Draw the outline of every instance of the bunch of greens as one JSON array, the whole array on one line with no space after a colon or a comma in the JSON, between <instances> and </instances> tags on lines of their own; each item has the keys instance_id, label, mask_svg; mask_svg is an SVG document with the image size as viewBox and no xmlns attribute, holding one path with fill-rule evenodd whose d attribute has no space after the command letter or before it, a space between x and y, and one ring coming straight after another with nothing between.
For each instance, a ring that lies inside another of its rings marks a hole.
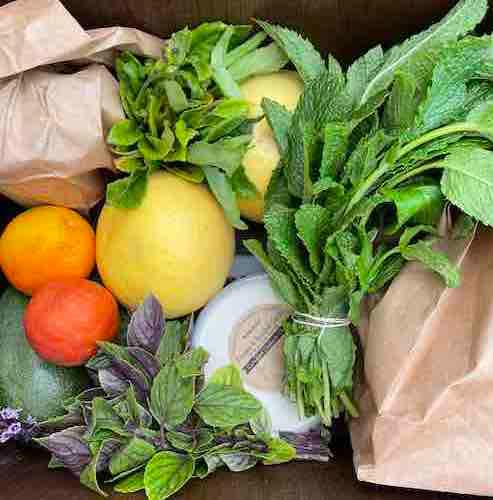
<instances>
[{"instance_id":1,"label":"bunch of greens","mask_svg":"<svg viewBox=\"0 0 493 500\"><path fill-rule=\"evenodd\" d=\"M192 478L204 478L221 466L236 472L252 468L256 463L277 464L295 459L297 449L303 458L326 459L330 453L318 434L287 436L294 444L272 435L269 418L259 401L244 390L238 368L231 366L220 368L204 384L203 369L209 355L201 348L192 349L189 344L191 321L165 321L160 304L151 295L134 314L128 326L126 346L102 342L98 354L87 363L98 383L98 387L87 390L66 405L67 413L63 416L40 424L41 437L36 441L52 453L50 468L65 467L78 475L82 484L101 494L105 495L98 482L98 477L105 473L117 492L132 492L144 490L150 500L164 499L178 491Z\"/></svg>"},{"instance_id":2,"label":"bunch of greens","mask_svg":"<svg viewBox=\"0 0 493 500\"><path fill-rule=\"evenodd\" d=\"M442 276L448 286L458 287L460 275L445 254L436 250L437 226L445 204L449 202L462 210L461 220L473 227L475 219L485 224L493 225L493 40L491 36L477 37L469 34L483 18L488 8L487 0L462 0L443 20L421 33L386 51L377 46L354 62L346 72L332 56L323 64L319 55L284 29L264 24L263 29L286 50L289 58L296 52L298 72L305 78L305 90L293 114L275 102L264 100L263 107L282 153L281 161L270 183L266 203L267 249L257 241L249 241L248 246L262 263L279 295L298 312L311 315L311 321L288 320L285 325L286 392L297 402L300 416L318 414L326 426L341 412L358 415L351 398L356 347L350 327L321 328L304 324L331 316L348 318L357 326L363 297L381 290L393 279L406 261L418 261Z\"/></svg>"},{"instance_id":3,"label":"bunch of greens","mask_svg":"<svg viewBox=\"0 0 493 500\"><path fill-rule=\"evenodd\" d=\"M107 140L118 157L115 162L117 169L129 175L110 184L107 193L107 203L118 207L131 208L138 206L145 194L148 176L157 169L163 168L191 182L206 182L223 207L228 218L235 227L242 229L246 227L240 218L236 200L237 195L247 198L256 196L256 188L248 179L242 166L242 160L251 142L251 130L254 120L250 119L248 103L242 99L239 83L254 75L278 71L289 62L286 54L276 43L264 44L268 34L260 32L251 36L251 26L232 26L219 22L203 24L192 30L186 28L174 34L165 46L162 59L142 58L128 52L123 53L116 59L116 70L119 82L121 101L127 118L115 124L110 131Z\"/></svg>"}]
</instances>

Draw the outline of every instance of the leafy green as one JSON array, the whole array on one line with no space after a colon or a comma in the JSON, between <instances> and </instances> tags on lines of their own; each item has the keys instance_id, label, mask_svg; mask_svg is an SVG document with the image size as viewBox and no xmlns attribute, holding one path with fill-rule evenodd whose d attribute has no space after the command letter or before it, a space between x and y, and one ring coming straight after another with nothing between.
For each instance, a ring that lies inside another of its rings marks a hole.
<instances>
[{"instance_id":1,"label":"leafy green","mask_svg":"<svg viewBox=\"0 0 493 500\"><path fill-rule=\"evenodd\" d=\"M251 395L242 389L233 386L214 383L209 383L198 395L194 409L207 424L213 427L233 427L247 422L259 414L262 409L261 404Z\"/></svg>"},{"instance_id":2,"label":"leafy green","mask_svg":"<svg viewBox=\"0 0 493 500\"><path fill-rule=\"evenodd\" d=\"M98 482L103 474L109 476L107 483L116 483L114 490L123 494L145 490L148 498L162 499L174 494L193 477L203 478L223 466L238 472L250 468L261 460L265 463L281 463L295 458L296 450L283 440L272 436L269 417L259 402L244 389L239 368L233 365L224 366L213 372L204 388L204 367L209 355L202 347L192 348L189 341L191 320L166 322L161 306L155 297L149 296L131 317L126 335L122 335L122 345L101 341L96 358L88 364L101 383L99 387L89 389L66 403L68 414L43 424L44 433L35 441L52 453L50 468L67 467L80 477L81 483L100 494L105 495ZM137 376L137 365L146 375ZM115 396L115 385L124 388Z\"/></svg>"},{"instance_id":3,"label":"leafy green","mask_svg":"<svg viewBox=\"0 0 493 500\"><path fill-rule=\"evenodd\" d=\"M322 58L317 50L313 46L310 41L303 38L297 33L288 29L277 25L273 25L263 21L257 20L259 25L284 51L289 59L293 64L302 78L306 82L316 77L325 66Z\"/></svg>"},{"instance_id":4,"label":"leafy green","mask_svg":"<svg viewBox=\"0 0 493 500\"><path fill-rule=\"evenodd\" d=\"M192 478L194 470L194 462L190 457L176 453L167 451L163 451L155 455L151 460L146 467L144 478L145 490L147 497L151 500L163 500L171 496L178 491Z\"/></svg>"}]
</instances>

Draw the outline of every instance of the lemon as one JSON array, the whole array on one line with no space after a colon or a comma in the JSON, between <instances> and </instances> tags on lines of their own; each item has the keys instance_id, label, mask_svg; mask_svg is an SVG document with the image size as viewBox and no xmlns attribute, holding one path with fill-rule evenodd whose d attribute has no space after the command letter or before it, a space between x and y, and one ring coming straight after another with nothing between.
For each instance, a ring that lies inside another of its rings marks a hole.
<instances>
[{"instance_id":1,"label":"lemon","mask_svg":"<svg viewBox=\"0 0 493 500\"><path fill-rule=\"evenodd\" d=\"M272 132L265 118L254 126L253 133L252 147L248 150L243 160L243 165L247 176L257 188L258 194L254 199L239 198L238 203L242 216L252 221L261 222L264 214L264 197L273 172L280 159L279 151ZM261 104L263 97L268 98L281 104L291 111L294 110L303 91L303 82L296 72L283 70L275 73L255 76L245 81L241 86L241 90L243 97L250 105L249 113L251 118L257 118L263 114Z\"/></svg>"},{"instance_id":2,"label":"lemon","mask_svg":"<svg viewBox=\"0 0 493 500\"><path fill-rule=\"evenodd\" d=\"M124 305L134 310L151 292L159 299L168 318L180 317L198 309L206 304L223 286L233 261L235 247L234 230L227 220L222 209L206 186L192 183L165 172L157 172L150 177L146 194L140 206L134 209L122 209L106 205L103 209L97 225L96 240L96 258L99 271L104 283Z\"/></svg>"}]
</instances>

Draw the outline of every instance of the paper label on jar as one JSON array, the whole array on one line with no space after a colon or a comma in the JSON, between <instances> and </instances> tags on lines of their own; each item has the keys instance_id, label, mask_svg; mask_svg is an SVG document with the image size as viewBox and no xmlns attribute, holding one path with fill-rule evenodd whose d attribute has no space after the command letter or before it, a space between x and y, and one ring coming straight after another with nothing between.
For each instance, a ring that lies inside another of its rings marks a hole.
<instances>
[{"instance_id":1,"label":"paper label on jar","mask_svg":"<svg viewBox=\"0 0 493 500\"><path fill-rule=\"evenodd\" d=\"M274 305L262 305L254 308L236 322L229 338L229 352L231 361L240 367L246 382L253 387L264 390L282 391L284 369L282 343L282 324L291 312L287 306L276 304Z\"/></svg>"}]
</instances>

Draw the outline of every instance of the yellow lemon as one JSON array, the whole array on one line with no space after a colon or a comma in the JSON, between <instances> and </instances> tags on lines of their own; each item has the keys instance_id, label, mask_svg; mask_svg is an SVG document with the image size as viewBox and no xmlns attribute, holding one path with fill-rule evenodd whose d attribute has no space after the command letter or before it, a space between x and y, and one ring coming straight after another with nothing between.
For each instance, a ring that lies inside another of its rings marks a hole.
<instances>
[{"instance_id":1,"label":"yellow lemon","mask_svg":"<svg viewBox=\"0 0 493 500\"><path fill-rule=\"evenodd\" d=\"M96 234L96 258L99 271L104 283L122 303L131 309L135 309L149 293L153 293L160 301L168 318L180 317L198 309L207 303L223 286L233 261L235 247L234 230L227 220L222 209L206 186L192 183L166 172L157 172L150 177L146 194L140 206L134 209L122 209L105 205L99 219Z\"/></svg>"},{"instance_id":2,"label":"yellow lemon","mask_svg":"<svg viewBox=\"0 0 493 500\"><path fill-rule=\"evenodd\" d=\"M238 202L242 216L253 221L261 222L264 214L264 197L273 171L276 167L280 158L279 151L272 132L265 118L254 126L252 146L245 155L243 163L247 177L251 180L258 190L258 195L253 199L240 198ZM242 96L250 105L250 117L254 118L263 114L261 103L263 98L268 98L281 104L289 110L294 110L303 90L303 83L297 72L284 70L275 73L255 76L247 80L241 85Z\"/></svg>"}]
</instances>

